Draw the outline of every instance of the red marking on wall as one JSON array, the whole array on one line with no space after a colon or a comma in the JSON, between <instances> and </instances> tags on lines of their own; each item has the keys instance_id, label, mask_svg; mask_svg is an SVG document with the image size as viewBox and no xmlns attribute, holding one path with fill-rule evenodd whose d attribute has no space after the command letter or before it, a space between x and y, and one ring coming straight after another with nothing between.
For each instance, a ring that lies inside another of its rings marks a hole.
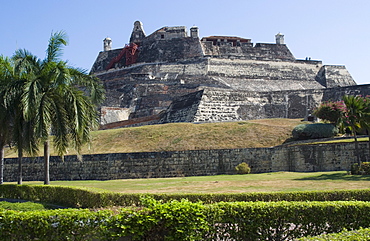
<instances>
[{"instance_id":1,"label":"red marking on wall","mask_svg":"<svg viewBox=\"0 0 370 241\"><path fill-rule=\"evenodd\" d=\"M130 43L130 44L127 45L127 43L125 46L121 51L118 56L117 56L111 60L106 69L107 70L111 69L111 68L123 58L124 55L125 57L125 66L131 65L135 63L136 63L138 54L138 45L134 43Z\"/></svg>"}]
</instances>

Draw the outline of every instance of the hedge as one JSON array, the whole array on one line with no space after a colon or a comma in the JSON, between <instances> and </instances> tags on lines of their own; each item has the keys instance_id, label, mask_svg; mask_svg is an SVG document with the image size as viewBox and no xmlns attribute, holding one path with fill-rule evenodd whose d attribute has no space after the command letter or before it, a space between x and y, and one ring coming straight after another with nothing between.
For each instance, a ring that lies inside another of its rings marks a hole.
<instances>
[{"instance_id":1,"label":"hedge","mask_svg":"<svg viewBox=\"0 0 370 241\"><path fill-rule=\"evenodd\" d=\"M341 241L345 240L352 241L366 241L370 240L370 228L361 228L358 230L348 231L346 230L339 233L325 234L319 236L299 238L298 240L301 241L329 241L327 240L334 241Z\"/></svg>"},{"instance_id":2,"label":"hedge","mask_svg":"<svg viewBox=\"0 0 370 241\"><path fill-rule=\"evenodd\" d=\"M292 132L293 138L297 140L318 139L323 138L327 138L332 137L338 134L338 130L335 126L331 124L319 123L315 123L313 124L301 124L295 127Z\"/></svg>"},{"instance_id":3,"label":"hedge","mask_svg":"<svg viewBox=\"0 0 370 241\"><path fill-rule=\"evenodd\" d=\"M325 233L336 233L345 230L352 230L370 226L370 203L359 201L311 202L223 202L212 204L193 203L187 200L174 200L164 203L148 198L141 201L144 207L125 208L115 214L109 211L101 211L95 212L87 210L56 210L23 212L9 211L0 211L0 240L116 240L120 237L129 237L133 240L225 240L291 240L302 237L319 235Z\"/></svg>"},{"instance_id":4,"label":"hedge","mask_svg":"<svg viewBox=\"0 0 370 241\"><path fill-rule=\"evenodd\" d=\"M370 189L360 190L318 191L261 193L247 193L207 194L128 194L116 193L94 189L61 186L29 185L4 184L0 186L0 198L21 199L59 205L67 207L82 208L89 208L113 206L141 206L140 197L145 196L151 197L157 200L161 200L165 201L186 199L193 202L201 201L206 204L221 202L250 201L349 201L353 200L362 201L370 201Z\"/></svg>"},{"instance_id":5,"label":"hedge","mask_svg":"<svg viewBox=\"0 0 370 241\"><path fill-rule=\"evenodd\" d=\"M107 221L112 217L111 212L106 211L94 212L88 210L66 209L61 209L57 210L35 211L20 212L9 210L0 210L0 240L38 240L42 241L55 240L107 240L106 225Z\"/></svg>"}]
</instances>

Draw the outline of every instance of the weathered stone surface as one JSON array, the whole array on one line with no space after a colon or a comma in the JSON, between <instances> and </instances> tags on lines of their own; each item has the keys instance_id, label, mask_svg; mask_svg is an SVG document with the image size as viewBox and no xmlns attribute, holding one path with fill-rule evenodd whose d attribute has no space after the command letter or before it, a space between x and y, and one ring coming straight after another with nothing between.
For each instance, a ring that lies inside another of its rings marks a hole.
<instances>
[{"instance_id":1,"label":"weathered stone surface","mask_svg":"<svg viewBox=\"0 0 370 241\"><path fill-rule=\"evenodd\" d=\"M51 157L50 166L50 180L102 180L136 178L151 178L227 174L236 174L235 167L242 162L248 163L251 167L253 173L284 171L299 172L349 170L351 164L356 162L354 150L354 144L327 144L317 145L283 146L267 148L232 149L161 152L129 153L121 153L84 155L82 162L75 156L66 156L63 162L59 157ZM37 158L24 158L23 171L23 180L28 181L43 180L43 157ZM17 158L7 158L4 164L4 182L17 181ZM360 143L361 160L366 161L368 151L366 143Z\"/></svg>"},{"instance_id":2,"label":"weathered stone surface","mask_svg":"<svg viewBox=\"0 0 370 241\"><path fill-rule=\"evenodd\" d=\"M302 90L293 90L266 92L225 90L206 88L201 92L202 95L200 101L196 100L192 105L197 108L194 118L186 117L193 120L193 122L208 122L231 121L271 118L304 118L311 114L314 108L324 101L334 101L341 100L343 95L370 95L370 85L361 85L357 86L339 87L334 88ZM177 108L166 112L167 118L175 121L177 115L184 115L184 110ZM187 100L183 99L188 96L183 96L180 101L191 101L191 97ZM190 115L195 111L187 113ZM175 116L172 119L171 115Z\"/></svg>"},{"instance_id":3,"label":"weathered stone surface","mask_svg":"<svg viewBox=\"0 0 370 241\"><path fill-rule=\"evenodd\" d=\"M181 100L186 101L191 93L205 90L200 104L196 116L200 116L200 112L209 113L199 117L189 118L195 121L219 121L260 118L285 117L289 116L304 117L307 99L311 98L310 92L338 87L352 86L356 84L344 66L323 65L321 61L313 60L296 60L282 39L283 34L278 34L277 43L273 44L260 43L253 44L250 39L235 37L215 36L199 39L197 32L189 37L185 27L163 27L146 37L141 23L136 21L130 40L139 46L136 63L126 66L126 55L120 55L122 49L118 49L100 52L90 72L103 80L107 93L107 98L103 106L126 108L130 114L119 121L145 117L156 115L166 110L171 115L179 113L173 111L173 101L178 107ZM112 69L106 70L112 61L119 56L123 57L115 63ZM165 116L169 120L185 120L182 118ZM213 100L217 99L215 103L207 103L206 96ZM186 108L183 107L181 116L185 116ZM311 97L316 100L323 99L318 97ZM193 107L186 110L194 112ZM236 95L238 100L233 100ZM314 104L321 103L317 100Z\"/></svg>"}]
</instances>

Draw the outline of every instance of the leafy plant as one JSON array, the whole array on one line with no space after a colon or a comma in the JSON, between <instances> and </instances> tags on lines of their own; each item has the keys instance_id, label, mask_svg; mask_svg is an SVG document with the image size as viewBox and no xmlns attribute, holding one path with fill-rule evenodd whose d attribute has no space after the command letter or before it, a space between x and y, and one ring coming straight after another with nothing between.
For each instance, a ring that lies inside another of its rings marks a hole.
<instances>
[{"instance_id":1,"label":"leafy plant","mask_svg":"<svg viewBox=\"0 0 370 241\"><path fill-rule=\"evenodd\" d=\"M235 167L236 172L239 174L249 174L251 171L251 169L247 163L243 162L239 164Z\"/></svg>"},{"instance_id":2,"label":"leafy plant","mask_svg":"<svg viewBox=\"0 0 370 241\"><path fill-rule=\"evenodd\" d=\"M150 240L154 241L167 240L202 240L203 237L208 230L208 224L204 210L204 205L200 203L193 203L184 199L180 201L174 200L163 203L150 198L145 198L141 200L145 207L145 208L139 210L131 209L123 209L121 213L110 224L113 228L114 232L114 236L131 236L135 240Z\"/></svg>"},{"instance_id":3,"label":"leafy plant","mask_svg":"<svg viewBox=\"0 0 370 241\"><path fill-rule=\"evenodd\" d=\"M329 241L327 240L334 241L341 241L345 240L358 241L363 241L370 240L370 229L368 228L359 228L361 229L349 231L345 229L342 232L338 233L325 234L313 237L306 237L298 239L300 241Z\"/></svg>"},{"instance_id":4,"label":"leafy plant","mask_svg":"<svg viewBox=\"0 0 370 241\"><path fill-rule=\"evenodd\" d=\"M345 105L344 105L343 101L331 102L333 101L328 101L320 104L320 106L314 109L313 112L314 115L319 118L326 121L329 121L331 124L336 125L340 122L339 121L346 109Z\"/></svg>"},{"instance_id":5,"label":"leafy plant","mask_svg":"<svg viewBox=\"0 0 370 241\"><path fill-rule=\"evenodd\" d=\"M363 162L359 165L358 163L351 165L351 174L354 175L370 175L370 162Z\"/></svg>"},{"instance_id":6,"label":"leafy plant","mask_svg":"<svg viewBox=\"0 0 370 241\"><path fill-rule=\"evenodd\" d=\"M317 123L313 124L301 124L295 127L292 132L293 138L299 140L314 139L327 138L332 137L338 134L338 130L335 126L331 124L320 123Z\"/></svg>"}]
</instances>

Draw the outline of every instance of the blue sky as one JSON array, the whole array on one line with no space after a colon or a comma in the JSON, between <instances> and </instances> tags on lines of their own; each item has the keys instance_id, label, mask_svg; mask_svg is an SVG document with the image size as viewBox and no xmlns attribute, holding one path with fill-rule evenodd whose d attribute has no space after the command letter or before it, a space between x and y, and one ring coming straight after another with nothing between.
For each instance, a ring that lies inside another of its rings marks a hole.
<instances>
[{"instance_id":1,"label":"blue sky","mask_svg":"<svg viewBox=\"0 0 370 241\"><path fill-rule=\"evenodd\" d=\"M215 35L238 36L252 39L252 42L271 43L275 42L274 35L281 31L285 36L285 42L296 58L303 59L307 57L317 60L322 60L324 64L345 65L358 84L370 84L370 44L366 42L370 40L370 0L311 0L307 1L297 0L235 0L231 1L209 0L200 1L190 0L183 1L167 0L147 0L135 1L113 0L0 0L1 5L0 26L0 55L11 56L17 48L25 48L40 58L44 58L48 40L52 31L65 30L69 37L69 44L64 51L63 59L68 60L71 65L89 70L99 53L103 48L103 39L108 36L113 40L112 48L119 48L128 42L133 26L134 21L139 20L143 23L144 29L147 35L164 26L186 26L188 30L194 25L198 26L200 37Z\"/></svg>"}]
</instances>

